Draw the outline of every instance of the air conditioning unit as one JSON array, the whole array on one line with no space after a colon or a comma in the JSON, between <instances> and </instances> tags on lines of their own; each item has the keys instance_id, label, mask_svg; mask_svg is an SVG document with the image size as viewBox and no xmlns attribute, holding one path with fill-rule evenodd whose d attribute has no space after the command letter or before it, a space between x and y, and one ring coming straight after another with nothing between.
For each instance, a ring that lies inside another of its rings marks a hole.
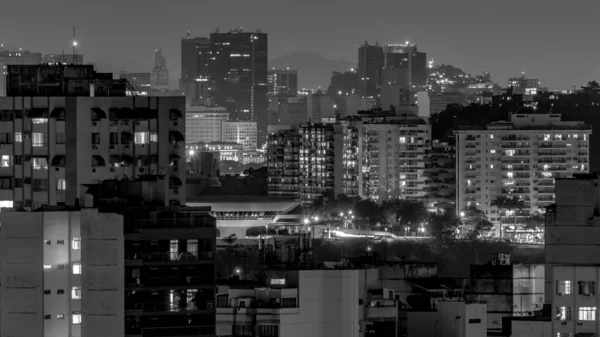
<instances>
[{"instance_id":1,"label":"air conditioning unit","mask_svg":"<svg viewBox=\"0 0 600 337\"><path fill-rule=\"evenodd\" d=\"M109 149L113 149L116 147L114 145L110 145L109 148Z\"/></svg>"},{"instance_id":2,"label":"air conditioning unit","mask_svg":"<svg viewBox=\"0 0 600 337\"><path fill-rule=\"evenodd\" d=\"M213 309L213 303L211 302L207 302L206 304L206 308L209 309Z\"/></svg>"},{"instance_id":3,"label":"air conditioning unit","mask_svg":"<svg viewBox=\"0 0 600 337\"><path fill-rule=\"evenodd\" d=\"M173 126L178 126L178 122L173 122Z\"/></svg>"},{"instance_id":4,"label":"air conditioning unit","mask_svg":"<svg viewBox=\"0 0 600 337\"><path fill-rule=\"evenodd\" d=\"M174 167L173 170L174 172L178 172L178 167Z\"/></svg>"},{"instance_id":5,"label":"air conditioning unit","mask_svg":"<svg viewBox=\"0 0 600 337\"><path fill-rule=\"evenodd\" d=\"M4 145L0 145L0 149L3 149L4 147Z\"/></svg>"},{"instance_id":6,"label":"air conditioning unit","mask_svg":"<svg viewBox=\"0 0 600 337\"><path fill-rule=\"evenodd\" d=\"M129 149L130 146L129 145L125 145L124 147L125 149Z\"/></svg>"},{"instance_id":7,"label":"air conditioning unit","mask_svg":"<svg viewBox=\"0 0 600 337\"><path fill-rule=\"evenodd\" d=\"M113 123L112 121L110 125L113 126L117 126L118 124L118 122L117 121L113 121Z\"/></svg>"},{"instance_id":8,"label":"air conditioning unit","mask_svg":"<svg viewBox=\"0 0 600 337\"><path fill-rule=\"evenodd\" d=\"M567 325L567 322L561 322L561 325Z\"/></svg>"},{"instance_id":9,"label":"air conditioning unit","mask_svg":"<svg viewBox=\"0 0 600 337\"><path fill-rule=\"evenodd\" d=\"M561 293L556 294L559 296L560 296L564 295Z\"/></svg>"},{"instance_id":10,"label":"air conditioning unit","mask_svg":"<svg viewBox=\"0 0 600 337\"><path fill-rule=\"evenodd\" d=\"M115 169L114 168L110 168L110 172L115 172Z\"/></svg>"},{"instance_id":11,"label":"air conditioning unit","mask_svg":"<svg viewBox=\"0 0 600 337\"><path fill-rule=\"evenodd\" d=\"M140 125L140 121L136 121L135 124L136 125Z\"/></svg>"},{"instance_id":12,"label":"air conditioning unit","mask_svg":"<svg viewBox=\"0 0 600 337\"><path fill-rule=\"evenodd\" d=\"M583 322L577 322L577 325L581 326L582 324L583 326Z\"/></svg>"},{"instance_id":13,"label":"air conditioning unit","mask_svg":"<svg viewBox=\"0 0 600 337\"><path fill-rule=\"evenodd\" d=\"M492 260L492 265L495 265L493 266L497 265L497 260L493 259L495 260Z\"/></svg>"},{"instance_id":14,"label":"air conditioning unit","mask_svg":"<svg viewBox=\"0 0 600 337\"><path fill-rule=\"evenodd\" d=\"M98 149L97 145L93 145L92 148L94 150L98 150Z\"/></svg>"},{"instance_id":15,"label":"air conditioning unit","mask_svg":"<svg viewBox=\"0 0 600 337\"><path fill-rule=\"evenodd\" d=\"M94 127L98 125L98 123L96 122L92 122L92 126L94 126Z\"/></svg>"},{"instance_id":16,"label":"air conditioning unit","mask_svg":"<svg viewBox=\"0 0 600 337\"><path fill-rule=\"evenodd\" d=\"M238 303L238 307L243 308L247 307L246 306L246 302L244 300L240 300Z\"/></svg>"},{"instance_id":17,"label":"air conditioning unit","mask_svg":"<svg viewBox=\"0 0 600 337\"><path fill-rule=\"evenodd\" d=\"M173 192L175 194L179 194L179 190L178 189L174 189Z\"/></svg>"},{"instance_id":18,"label":"air conditioning unit","mask_svg":"<svg viewBox=\"0 0 600 337\"><path fill-rule=\"evenodd\" d=\"M142 173L144 173L145 169L146 168L141 167L140 169L139 167L139 172Z\"/></svg>"}]
</instances>

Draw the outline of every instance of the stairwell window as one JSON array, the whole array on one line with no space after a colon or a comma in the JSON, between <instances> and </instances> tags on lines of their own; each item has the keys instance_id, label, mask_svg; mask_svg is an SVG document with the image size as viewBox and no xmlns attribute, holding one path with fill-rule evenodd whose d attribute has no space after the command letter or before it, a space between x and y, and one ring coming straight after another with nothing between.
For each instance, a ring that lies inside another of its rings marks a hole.
<instances>
[{"instance_id":1,"label":"stairwell window","mask_svg":"<svg viewBox=\"0 0 600 337\"><path fill-rule=\"evenodd\" d=\"M77 287L72 287L72 299L81 299L81 287L75 286Z\"/></svg>"},{"instance_id":2,"label":"stairwell window","mask_svg":"<svg viewBox=\"0 0 600 337\"><path fill-rule=\"evenodd\" d=\"M134 140L135 144L148 144L149 142L149 133L147 132L135 132Z\"/></svg>"},{"instance_id":3,"label":"stairwell window","mask_svg":"<svg viewBox=\"0 0 600 337\"><path fill-rule=\"evenodd\" d=\"M564 321L573 319L572 318L572 308L570 307L566 307L562 306L564 307L557 307L556 310L556 320Z\"/></svg>"},{"instance_id":4,"label":"stairwell window","mask_svg":"<svg viewBox=\"0 0 600 337\"><path fill-rule=\"evenodd\" d=\"M15 132L15 142L22 142L22 133L20 132Z\"/></svg>"},{"instance_id":5,"label":"stairwell window","mask_svg":"<svg viewBox=\"0 0 600 337\"><path fill-rule=\"evenodd\" d=\"M569 280L560 280L562 281L557 281L556 286L556 293L560 295L570 295L572 292L572 282Z\"/></svg>"},{"instance_id":6,"label":"stairwell window","mask_svg":"<svg viewBox=\"0 0 600 337\"><path fill-rule=\"evenodd\" d=\"M596 307L579 307L578 318L579 321L595 321L596 319Z\"/></svg>"},{"instance_id":7,"label":"stairwell window","mask_svg":"<svg viewBox=\"0 0 600 337\"><path fill-rule=\"evenodd\" d=\"M81 250L81 238L79 237L74 237L72 240L72 250Z\"/></svg>"},{"instance_id":8,"label":"stairwell window","mask_svg":"<svg viewBox=\"0 0 600 337\"><path fill-rule=\"evenodd\" d=\"M596 293L596 282L594 281L579 281L578 284L578 294L581 295L588 296L597 294Z\"/></svg>"},{"instance_id":9,"label":"stairwell window","mask_svg":"<svg viewBox=\"0 0 600 337\"><path fill-rule=\"evenodd\" d=\"M82 268L81 263L74 263L73 266L73 274L76 275L80 275L82 272Z\"/></svg>"},{"instance_id":10,"label":"stairwell window","mask_svg":"<svg viewBox=\"0 0 600 337\"><path fill-rule=\"evenodd\" d=\"M81 324L82 320L82 315L80 314L73 314L72 317L72 324L77 325Z\"/></svg>"},{"instance_id":11,"label":"stairwell window","mask_svg":"<svg viewBox=\"0 0 600 337\"><path fill-rule=\"evenodd\" d=\"M32 146L35 147L40 147L47 146L47 134L38 132L34 132L33 134L32 132Z\"/></svg>"}]
</instances>

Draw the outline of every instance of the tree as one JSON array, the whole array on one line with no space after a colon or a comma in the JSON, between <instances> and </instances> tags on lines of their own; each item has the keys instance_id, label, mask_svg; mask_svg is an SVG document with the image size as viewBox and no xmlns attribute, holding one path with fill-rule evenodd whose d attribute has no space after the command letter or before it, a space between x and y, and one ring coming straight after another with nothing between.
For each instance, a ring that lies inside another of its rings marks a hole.
<instances>
[{"instance_id":1,"label":"tree","mask_svg":"<svg viewBox=\"0 0 600 337\"><path fill-rule=\"evenodd\" d=\"M412 229L412 230L416 230L427 221L429 217L429 213L425 205L421 202L410 202L402 205L399 209L397 214L399 221L399 225L403 227L408 227Z\"/></svg>"},{"instance_id":2,"label":"tree","mask_svg":"<svg viewBox=\"0 0 600 337\"><path fill-rule=\"evenodd\" d=\"M463 237L470 240L480 238L484 234L492 230L494 225L487 218L486 214L481 210L475 206L469 206L462 211L462 226L461 237Z\"/></svg>"},{"instance_id":3,"label":"tree","mask_svg":"<svg viewBox=\"0 0 600 337\"><path fill-rule=\"evenodd\" d=\"M380 213L380 209L377 203L370 199L361 199L354 207L354 211L357 217L364 218L368 219L370 225L375 225L379 221L381 217Z\"/></svg>"},{"instance_id":4,"label":"tree","mask_svg":"<svg viewBox=\"0 0 600 337\"><path fill-rule=\"evenodd\" d=\"M461 226L461 222L453 210L448 210L441 214L431 214L429 220L429 233L434 237L443 240L456 239L458 235L458 231Z\"/></svg>"},{"instance_id":5,"label":"tree","mask_svg":"<svg viewBox=\"0 0 600 337\"><path fill-rule=\"evenodd\" d=\"M599 94L600 92L600 85L597 81L593 80L594 81L589 81L587 85L581 87L583 92L589 94Z\"/></svg>"},{"instance_id":6,"label":"tree","mask_svg":"<svg viewBox=\"0 0 600 337\"><path fill-rule=\"evenodd\" d=\"M525 218L524 225L525 230L533 231L532 237L531 241L539 243L544 243L545 225L545 216L541 212L537 212Z\"/></svg>"}]
</instances>

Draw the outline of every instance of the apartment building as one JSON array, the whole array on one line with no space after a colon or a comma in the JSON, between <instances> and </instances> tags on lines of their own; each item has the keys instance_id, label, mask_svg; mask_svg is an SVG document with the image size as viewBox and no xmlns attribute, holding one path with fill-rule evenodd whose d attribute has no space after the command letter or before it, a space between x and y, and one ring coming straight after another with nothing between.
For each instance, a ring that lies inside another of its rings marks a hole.
<instances>
[{"instance_id":1,"label":"apartment building","mask_svg":"<svg viewBox=\"0 0 600 337\"><path fill-rule=\"evenodd\" d=\"M267 158L268 180L268 195L275 197L293 198L295 199L299 197L299 190L298 185L301 179L299 160L300 154L300 136L297 130L283 130L278 132L270 134L267 143Z\"/></svg>"},{"instance_id":2,"label":"apartment building","mask_svg":"<svg viewBox=\"0 0 600 337\"><path fill-rule=\"evenodd\" d=\"M210 142L221 142L222 138L222 122L229 120L229 114L224 107L191 106L187 106L186 109L186 139L187 143Z\"/></svg>"},{"instance_id":3,"label":"apartment building","mask_svg":"<svg viewBox=\"0 0 600 337\"><path fill-rule=\"evenodd\" d=\"M3 280L0 290L0 334L7 336L27 335L32 336L124 336L124 280L123 216L112 213L101 213L96 209L69 209L65 207L47 207L37 212L1 212L0 217L2 228L0 235L0 274Z\"/></svg>"},{"instance_id":4,"label":"apartment building","mask_svg":"<svg viewBox=\"0 0 600 337\"><path fill-rule=\"evenodd\" d=\"M455 146L449 142L433 140L425 158L425 190L426 196L424 200L429 210L436 211L442 209L454 209L456 200L456 171L455 167L456 161L455 157L456 153Z\"/></svg>"},{"instance_id":5,"label":"apartment building","mask_svg":"<svg viewBox=\"0 0 600 337\"><path fill-rule=\"evenodd\" d=\"M83 198L81 186L111 179L134 179L148 175L166 175L168 185L165 203L183 202L185 170L179 170L180 158L185 157L185 120L182 112L185 107L185 99L181 97L146 97L126 96L123 81L109 81L101 76L97 81L92 66L41 65L37 66L9 66L9 97L0 97L0 205L17 209L34 209L44 205L75 205L77 200Z\"/></svg>"},{"instance_id":6,"label":"apartment building","mask_svg":"<svg viewBox=\"0 0 600 337\"><path fill-rule=\"evenodd\" d=\"M242 144L244 150L249 151L255 151L257 148L257 122L241 121L223 121L221 125L222 126L221 137L221 142L237 143Z\"/></svg>"},{"instance_id":7,"label":"apartment building","mask_svg":"<svg viewBox=\"0 0 600 337\"><path fill-rule=\"evenodd\" d=\"M596 335L600 332L598 312L600 305L598 295L600 280L600 270L596 259L600 251L599 244L600 220L598 216L600 207L599 175L595 173L578 175L573 178L556 180L556 203L546 209L546 239L545 244L546 276L546 298L552 309L552 336Z\"/></svg>"},{"instance_id":8,"label":"apartment building","mask_svg":"<svg viewBox=\"0 0 600 337\"><path fill-rule=\"evenodd\" d=\"M298 270L270 271L265 285L258 288L250 288L231 286L219 286L217 297L217 336L327 336L386 337L396 336L398 321L398 303L394 298L394 292L387 289L381 289L378 285L377 269L343 270Z\"/></svg>"},{"instance_id":9,"label":"apartment building","mask_svg":"<svg viewBox=\"0 0 600 337\"><path fill-rule=\"evenodd\" d=\"M514 218L514 210L503 210L491 205L494 199L501 196L517 196L527 205L517 216L526 215L535 211L543 211L545 207L555 202L555 179L572 177L576 173L587 173L589 169L589 142L592 131L590 126L580 122L562 122L560 114L511 114L511 122L496 122L481 128L463 127L456 131L456 154L457 188L456 211L459 212L470 205L475 205L484 211L500 231L500 226L509 228L519 221Z\"/></svg>"},{"instance_id":10,"label":"apartment building","mask_svg":"<svg viewBox=\"0 0 600 337\"><path fill-rule=\"evenodd\" d=\"M289 138L297 132L300 137L298 143L299 151L300 171L297 188L300 198L304 200L313 200L326 193L333 193L330 197L335 197L341 193L351 197L362 197L382 201L398 198L409 200L418 200L425 196L425 167L424 160L429 145L430 127L426 122L417 118L371 115L360 117L353 117L328 124L308 124L297 131L280 132L271 135L269 164L271 168L269 178L269 188L273 190L273 196L278 195L279 187L275 186L285 179L284 174L298 175L292 171L285 174L283 168L289 160L294 162L295 156L284 156L286 146L292 155L293 142ZM294 189L289 184L288 189Z\"/></svg>"}]
</instances>

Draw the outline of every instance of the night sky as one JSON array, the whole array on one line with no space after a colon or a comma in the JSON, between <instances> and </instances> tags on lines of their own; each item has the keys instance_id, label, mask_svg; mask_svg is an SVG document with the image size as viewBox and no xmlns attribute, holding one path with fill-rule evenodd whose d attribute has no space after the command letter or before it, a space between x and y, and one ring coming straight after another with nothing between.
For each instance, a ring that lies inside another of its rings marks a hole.
<instances>
[{"instance_id":1,"label":"night sky","mask_svg":"<svg viewBox=\"0 0 600 337\"><path fill-rule=\"evenodd\" d=\"M270 59L296 51L317 52L329 58L357 62L357 46L367 40L394 44L410 40L437 62L451 64L475 75L486 69L491 72L494 80L505 86L508 77L519 75L524 70L528 76L542 79L542 85L552 88L570 89L574 85L580 86L593 79L600 80L600 20L600 0L554 0L502 1L480 0L417 0L409 1L387 0L166 0L54 0L22 1L4 0L0 11L0 42L13 44L32 51L51 52L71 51L72 25L76 25L80 49L88 61L130 71L142 71L144 66L153 66L153 49L162 48L171 71L171 82L176 84L180 69L180 40L188 29L195 36L208 36L217 26L223 31L240 26L250 30L260 28L269 34Z\"/></svg>"}]
</instances>

